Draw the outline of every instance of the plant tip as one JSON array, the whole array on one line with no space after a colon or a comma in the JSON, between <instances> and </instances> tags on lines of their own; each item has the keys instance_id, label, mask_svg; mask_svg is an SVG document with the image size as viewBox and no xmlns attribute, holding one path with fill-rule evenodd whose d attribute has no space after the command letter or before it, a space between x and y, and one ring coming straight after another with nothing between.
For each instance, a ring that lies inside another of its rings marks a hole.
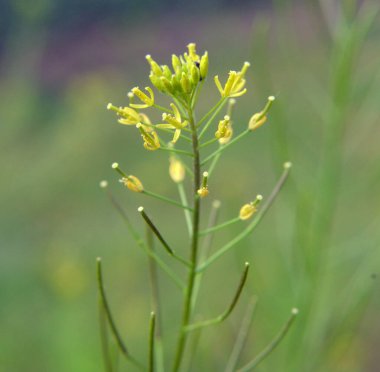
<instances>
[{"instance_id":1,"label":"plant tip","mask_svg":"<svg viewBox=\"0 0 380 372\"><path fill-rule=\"evenodd\" d=\"M256 197L257 200L261 201L263 198L264 197L260 194L259 193Z\"/></svg>"},{"instance_id":2,"label":"plant tip","mask_svg":"<svg viewBox=\"0 0 380 372\"><path fill-rule=\"evenodd\" d=\"M115 163L112 163L111 167L113 168L111 169L115 169L119 167L119 164L117 162L113 162Z\"/></svg>"},{"instance_id":3,"label":"plant tip","mask_svg":"<svg viewBox=\"0 0 380 372\"><path fill-rule=\"evenodd\" d=\"M138 212L141 212L139 213L143 212L144 209L141 205L138 209Z\"/></svg>"},{"instance_id":4,"label":"plant tip","mask_svg":"<svg viewBox=\"0 0 380 372\"><path fill-rule=\"evenodd\" d=\"M289 162L285 162L284 164L284 168L286 169L290 169L292 167L292 163L288 161Z\"/></svg>"},{"instance_id":5,"label":"plant tip","mask_svg":"<svg viewBox=\"0 0 380 372\"><path fill-rule=\"evenodd\" d=\"M98 263L101 262L101 257L97 257L96 260Z\"/></svg>"},{"instance_id":6,"label":"plant tip","mask_svg":"<svg viewBox=\"0 0 380 372\"><path fill-rule=\"evenodd\" d=\"M245 262L245 267L249 267L250 266L249 262Z\"/></svg>"},{"instance_id":7,"label":"plant tip","mask_svg":"<svg viewBox=\"0 0 380 372\"><path fill-rule=\"evenodd\" d=\"M102 180L101 182L100 180L99 186L102 188L106 188L108 186L108 182L106 180Z\"/></svg>"},{"instance_id":8,"label":"plant tip","mask_svg":"<svg viewBox=\"0 0 380 372\"><path fill-rule=\"evenodd\" d=\"M268 99L269 101L273 102L275 100L275 96L269 96Z\"/></svg>"},{"instance_id":9,"label":"plant tip","mask_svg":"<svg viewBox=\"0 0 380 372\"><path fill-rule=\"evenodd\" d=\"M212 204L212 207L215 208L220 208L221 204L221 201L217 200L214 200Z\"/></svg>"},{"instance_id":10,"label":"plant tip","mask_svg":"<svg viewBox=\"0 0 380 372\"><path fill-rule=\"evenodd\" d=\"M106 107L107 107L107 110L110 110L112 107L112 103L108 103Z\"/></svg>"},{"instance_id":11,"label":"plant tip","mask_svg":"<svg viewBox=\"0 0 380 372\"><path fill-rule=\"evenodd\" d=\"M291 312L293 315L297 315L299 312L298 308L293 308L291 311Z\"/></svg>"}]
</instances>

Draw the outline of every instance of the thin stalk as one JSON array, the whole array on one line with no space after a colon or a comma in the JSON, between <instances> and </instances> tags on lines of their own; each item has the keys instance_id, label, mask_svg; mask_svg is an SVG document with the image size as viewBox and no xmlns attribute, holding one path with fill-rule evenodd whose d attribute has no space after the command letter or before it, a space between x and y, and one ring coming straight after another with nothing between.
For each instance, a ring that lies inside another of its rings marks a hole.
<instances>
[{"instance_id":1,"label":"thin stalk","mask_svg":"<svg viewBox=\"0 0 380 372\"><path fill-rule=\"evenodd\" d=\"M153 104L153 107L158 109L162 111L167 113L174 114L173 110L168 108L166 108L157 104Z\"/></svg>"},{"instance_id":2,"label":"thin stalk","mask_svg":"<svg viewBox=\"0 0 380 372\"><path fill-rule=\"evenodd\" d=\"M159 288L159 283L156 262L149 256L149 274L151 285L151 291L152 295L151 298L153 311L155 314L155 338L156 336L155 345L156 363L158 372L164 372L164 360L162 344L162 331L161 308ZM147 245L152 252L154 249L153 232L147 225L146 230L146 235Z\"/></svg>"},{"instance_id":3,"label":"thin stalk","mask_svg":"<svg viewBox=\"0 0 380 372\"><path fill-rule=\"evenodd\" d=\"M255 219L239 234L236 237L226 244L218 251L202 264L198 267L197 271L200 272L207 268L211 264L238 243L252 232L258 225L272 204L275 198L280 191L288 177L291 166L291 163L284 163L284 170L280 178L266 202L262 208L257 214Z\"/></svg>"},{"instance_id":4,"label":"thin stalk","mask_svg":"<svg viewBox=\"0 0 380 372\"><path fill-rule=\"evenodd\" d=\"M203 148L208 146L216 142L217 140L218 142L218 138L213 138L205 142L200 145L200 148Z\"/></svg>"},{"instance_id":5,"label":"thin stalk","mask_svg":"<svg viewBox=\"0 0 380 372\"><path fill-rule=\"evenodd\" d=\"M227 101L227 99L226 98L222 98L217 106L215 106L215 110L208 121L207 122L204 126L202 130L199 135L198 139L200 140L206 132L216 116L221 110Z\"/></svg>"},{"instance_id":6,"label":"thin stalk","mask_svg":"<svg viewBox=\"0 0 380 372\"><path fill-rule=\"evenodd\" d=\"M142 125L150 127L156 130L160 130L160 131L172 134L174 133L175 129L165 128L163 128L153 124L145 123L143 121ZM181 133L181 138L185 139L186 141L190 142L192 141L191 138L190 138L186 136Z\"/></svg>"},{"instance_id":7,"label":"thin stalk","mask_svg":"<svg viewBox=\"0 0 380 372\"><path fill-rule=\"evenodd\" d=\"M186 332L192 331L197 329L216 324L223 322L232 312L237 304L246 281L249 269L249 263L246 261L244 270L239 283L238 287L230 304L226 310L220 315L215 318L193 324L188 325L185 329Z\"/></svg>"},{"instance_id":8,"label":"thin stalk","mask_svg":"<svg viewBox=\"0 0 380 372\"><path fill-rule=\"evenodd\" d=\"M169 255L176 259L187 266L190 267L191 265L188 261L177 255L174 251L165 240L160 232L148 215L145 212L143 207L138 207L138 212L140 213L144 220L155 235L159 241L160 241L165 249Z\"/></svg>"},{"instance_id":9,"label":"thin stalk","mask_svg":"<svg viewBox=\"0 0 380 372\"><path fill-rule=\"evenodd\" d=\"M144 189L141 193L147 195L174 205L182 208L185 209L192 211L192 208L184 205L174 200L158 194L152 192Z\"/></svg>"},{"instance_id":10,"label":"thin stalk","mask_svg":"<svg viewBox=\"0 0 380 372\"><path fill-rule=\"evenodd\" d=\"M188 203L185 191L184 186L182 182L178 182L177 184L181 202L183 205L188 206ZM189 211L188 210L184 210L185 218L186 223L189 235L190 236L191 236L192 228L192 224L191 215Z\"/></svg>"},{"instance_id":11,"label":"thin stalk","mask_svg":"<svg viewBox=\"0 0 380 372\"><path fill-rule=\"evenodd\" d=\"M201 236L209 234L209 233L217 231L233 224L242 220L238 217L237 217L230 220L207 229L203 230L200 231L199 234Z\"/></svg>"},{"instance_id":12,"label":"thin stalk","mask_svg":"<svg viewBox=\"0 0 380 372\"><path fill-rule=\"evenodd\" d=\"M265 349L261 352L251 361L241 368L236 371L238 372L245 372L249 371L253 369L269 355L278 345L286 335L294 321L298 313L298 309L293 308L291 314L291 315L283 327L280 331Z\"/></svg>"},{"instance_id":13,"label":"thin stalk","mask_svg":"<svg viewBox=\"0 0 380 372\"><path fill-rule=\"evenodd\" d=\"M246 311L243 317L239 331L232 351L226 367L225 372L234 372L238 363L241 354L245 346L247 339L248 333L252 323L254 313L256 308L257 302L257 298L254 296L248 304Z\"/></svg>"},{"instance_id":14,"label":"thin stalk","mask_svg":"<svg viewBox=\"0 0 380 372\"><path fill-rule=\"evenodd\" d=\"M146 252L146 254L156 262L161 268L173 281L181 290L184 288L184 284L182 282L166 263L161 260L160 257L155 254L147 245L134 228L129 219L123 208L110 191L107 191L107 194L111 203L113 206L123 219L126 224L128 231L130 232L138 247Z\"/></svg>"},{"instance_id":15,"label":"thin stalk","mask_svg":"<svg viewBox=\"0 0 380 372\"><path fill-rule=\"evenodd\" d=\"M183 309L181 326L179 333L173 368L174 372L178 371L180 368L187 339L187 334L183 329L189 324L191 316L191 309L193 292L196 273L198 249L200 214L200 199L198 196L197 191L200 185L201 180L200 169L201 171L198 138L196 126L193 115L192 109L188 106L189 121L192 131L193 147L193 166L194 172L193 195L193 212L192 235L190 251L190 261L192 266L189 271Z\"/></svg>"},{"instance_id":16,"label":"thin stalk","mask_svg":"<svg viewBox=\"0 0 380 372\"><path fill-rule=\"evenodd\" d=\"M211 233L205 237L203 241L200 257L199 256L200 261L204 261L207 258L212 245L213 238L213 234ZM219 214L219 210L221 203L219 200L215 200L212 204L211 212L210 213L207 226L209 228L213 227L216 223ZM202 273L199 273L196 278L194 291L192 309L196 308L195 307L203 275Z\"/></svg>"},{"instance_id":17,"label":"thin stalk","mask_svg":"<svg viewBox=\"0 0 380 372\"><path fill-rule=\"evenodd\" d=\"M203 160L201 164L202 166L219 154L223 151L230 146L235 143L249 133L250 131L251 130L247 129L241 133L237 136L231 140L231 141L224 145L219 147L219 149L218 149Z\"/></svg>"},{"instance_id":18,"label":"thin stalk","mask_svg":"<svg viewBox=\"0 0 380 372\"><path fill-rule=\"evenodd\" d=\"M204 78L198 86L197 84L196 90L191 99L191 108L193 109L197 102L201 89L203 86L205 80Z\"/></svg>"},{"instance_id":19,"label":"thin stalk","mask_svg":"<svg viewBox=\"0 0 380 372\"><path fill-rule=\"evenodd\" d=\"M167 151L180 154L186 155L192 157L193 157L193 154L190 152L183 150L167 147L162 147L162 146L158 149L165 151Z\"/></svg>"},{"instance_id":20,"label":"thin stalk","mask_svg":"<svg viewBox=\"0 0 380 372\"><path fill-rule=\"evenodd\" d=\"M218 109L219 105L221 105L224 99L222 98L221 98L199 121L197 124L197 127L200 127L203 123L206 119L207 120L210 115L217 109Z\"/></svg>"},{"instance_id":21,"label":"thin stalk","mask_svg":"<svg viewBox=\"0 0 380 372\"><path fill-rule=\"evenodd\" d=\"M120 335L117 328L114 320L107 300L103 282L101 259L99 256L97 259L97 273L98 289L102 305L112 333L120 350L127 360L139 369L144 371L144 367L135 359L131 356Z\"/></svg>"},{"instance_id":22,"label":"thin stalk","mask_svg":"<svg viewBox=\"0 0 380 372\"><path fill-rule=\"evenodd\" d=\"M155 368L155 360L154 356L155 352L155 326L156 322L155 313L151 312L150 322L149 329L149 352L148 361L149 359L148 367L148 371L150 372L154 372Z\"/></svg>"},{"instance_id":23,"label":"thin stalk","mask_svg":"<svg viewBox=\"0 0 380 372\"><path fill-rule=\"evenodd\" d=\"M99 299L99 314L100 332L100 336L101 346L104 364L105 370L107 372L113 372L112 358L111 357L109 350L109 343L107 325L106 320L107 322L106 316L102 302L100 298Z\"/></svg>"},{"instance_id":24,"label":"thin stalk","mask_svg":"<svg viewBox=\"0 0 380 372\"><path fill-rule=\"evenodd\" d=\"M213 157L212 161L210 165L209 164L208 171L210 177L213 172L222 153L221 152L214 156L214 159ZM219 148L223 146L224 145L220 145Z\"/></svg>"}]
</instances>

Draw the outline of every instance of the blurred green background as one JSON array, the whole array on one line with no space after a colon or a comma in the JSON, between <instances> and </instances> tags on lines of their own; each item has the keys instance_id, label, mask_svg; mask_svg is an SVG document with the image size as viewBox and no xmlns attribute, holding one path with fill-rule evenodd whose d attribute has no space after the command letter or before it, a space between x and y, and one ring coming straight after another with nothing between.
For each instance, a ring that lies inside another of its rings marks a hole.
<instances>
[{"instance_id":1,"label":"blurred green background","mask_svg":"<svg viewBox=\"0 0 380 372\"><path fill-rule=\"evenodd\" d=\"M199 51L208 50L210 58L210 79L200 98L200 113L204 112L219 99L211 76L225 76L230 69L239 69L245 59L251 62L246 93L238 102L234 116L235 134L245 128L251 115L262 108L268 95L274 94L277 99L267 124L224 154L210 182L211 196L222 201L220 222L235 216L241 205L260 193L267 197L287 160L293 161L292 177L259 228L251 236L208 270L200 296L199 311L206 319L221 312L232 294L244 261L252 261L252 270L243 297L228 322L208 329L202 336L193 371L221 371L229 356L244 309L252 293L260 300L241 363L246 362L266 345L288 317L292 306L300 308L300 317L281 346L257 371L379 371L379 313L380 171L379 122L380 78L379 21L375 1L266 2L238 1L49 1L1 0L0 5L0 162L1 166L0 287L0 371L103 371L100 347L94 258L102 256L107 290L116 319L132 352L143 361L146 354L150 301L147 260L125 230L125 226L98 185L105 178L139 230L145 230L135 211L143 203L179 252L186 256L186 230L181 211L152 199L147 200L122 188L109 165L116 160L129 172L138 176L150 190L177 198L177 191L168 175L168 161L165 153L144 151L137 132L119 124L105 108L108 101L122 106L131 87L148 85L148 66L144 57L148 52L161 63L168 63L172 53L181 54L189 42L196 42ZM172 348L180 312L180 295L165 276L160 276L167 355ZM239 225L217 235L213 249L242 229Z\"/></svg>"}]
</instances>

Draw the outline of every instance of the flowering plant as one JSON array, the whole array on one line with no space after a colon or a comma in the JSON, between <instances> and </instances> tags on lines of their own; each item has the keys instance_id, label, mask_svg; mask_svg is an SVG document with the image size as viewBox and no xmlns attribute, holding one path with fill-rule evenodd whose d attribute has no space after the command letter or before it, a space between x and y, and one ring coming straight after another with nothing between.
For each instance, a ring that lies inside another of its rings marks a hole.
<instances>
[{"instance_id":1,"label":"flowering plant","mask_svg":"<svg viewBox=\"0 0 380 372\"><path fill-rule=\"evenodd\" d=\"M169 98L169 108L158 105L152 87L145 87L146 93L138 87L133 88L128 95L130 101L128 106L115 106L110 103L107 108L117 113L118 123L137 128L141 135L144 148L150 151L166 151L169 156L169 172L171 179L178 185L179 201L146 189L138 176L125 173L117 162L111 166L121 177L120 182L131 191L159 199L183 209L189 236L188 257L184 257L175 250L143 207L137 208L150 233L146 241L141 238L114 197L110 194L112 202L126 220L131 233L140 248L144 249L151 259L152 267L159 266L179 287L183 295L182 316L178 331L176 347L173 353L163 349L163 343L158 330L160 314L158 297L154 300L155 305L151 314L149 344L149 358L147 367L133 357L125 345L112 317L103 283L101 261L99 257L97 268L101 309L120 350L127 360L139 370L162 371L168 366L167 358L171 358L171 370L176 371L183 369L184 354L192 352L187 347L189 335L194 331L223 322L235 308L247 279L250 263L244 263L240 280L232 297L225 310L220 315L207 320L195 321L193 316L203 272L226 252L237 245L256 228L287 179L291 166L289 162L285 162L283 172L272 192L262 205L263 196L259 194L241 206L236 216L220 224L216 224L216 216L220 203L213 201L208 227L201 224L201 212L202 200L214 192L209 181L220 157L228 148L253 132L266 122L268 113L275 98L270 96L264 108L249 119L247 127L234 137L233 108L237 99L247 92L245 75L250 64L246 61L240 71L230 71L224 86L217 75L214 80L221 98L200 120L196 120L196 107L201 89L208 76L209 59L207 51L199 57L195 43L190 43L186 54L172 56L172 66L160 65L148 54L146 58L150 66L150 81L157 90ZM283 329L261 353L238 368L240 352L244 344L239 337L227 365L227 370L249 371L270 353L286 334L298 311L294 308ZM210 255L211 235L235 223L245 224L240 233ZM171 258L180 262L187 275L185 283L152 248L153 236L157 239ZM163 113L160 121L156 122L143 111L147 108L154 108ZM104 356L108 370L114 370L107 351L105 328L103 331ZM184 184L189 179L192 184L192 195L186 195ZM153 286L157 286L155 269L151 271ZM153 288L153 295L157 296L158 291ZM200 240L205 241L200 250ZM225 115L219 114L226 107ZM189 148L178 147L182 143ZM211 132L212 138L205 138ZM102 181L103 188L108 185ZM167 134L170 140L164 139Z\"/></svg>"}]
</instances>

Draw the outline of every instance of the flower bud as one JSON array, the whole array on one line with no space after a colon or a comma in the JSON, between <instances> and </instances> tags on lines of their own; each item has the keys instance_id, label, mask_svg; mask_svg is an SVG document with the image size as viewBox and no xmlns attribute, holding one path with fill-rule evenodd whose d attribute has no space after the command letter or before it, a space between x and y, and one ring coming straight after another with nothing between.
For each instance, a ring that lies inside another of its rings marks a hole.
<instances>
[{"instance_id":1,"label":"flower bud","mask_svg":"<svg viewBox=\"0 0 380 372\"><path fill-rule=\"evenodd\" d=\"M263 198L262 195L257 195L256 200L250 203L248 203L242 206L239 213L239 218L242 220L246 220L252 217L253 214L257 211L257 207Z\"/></svg>"},{"instance_id":2,"label":"flower bud","mask_svg":"<svg viewBox=\"0 0 380 372\"><path fill-rule=\"evenodd\" d=\"M179 183L183 181L185 177L185 169L181 161L174 157L172 157L168 160L170 161L169 172L171 178L175 183Z\"/></svg>"},{"instance_id":3,"label":"flower bud","mask_svg":"<svg viewBox=\"0 0 380 372\"><path fill-rule=\"evenodd\" d=\"M129 177L123 177L121 180L124 185L129 189L132 191L137 192L143 192L144 189L142 184L140 180L135 176L131 175L127 176Z\"/></svg>"},{"instance_id":4,"label":"flower bud","mask_svg":"<svg viewBox=\"0 0 380 372\"><path fill-rule=\"evenodd\" d=\"M205 79L207 75L208 71L209 61L208 56L208 52L206 51L202 57L200 63L200 72L201 80Z\"/></svg>"}]
</instances>

